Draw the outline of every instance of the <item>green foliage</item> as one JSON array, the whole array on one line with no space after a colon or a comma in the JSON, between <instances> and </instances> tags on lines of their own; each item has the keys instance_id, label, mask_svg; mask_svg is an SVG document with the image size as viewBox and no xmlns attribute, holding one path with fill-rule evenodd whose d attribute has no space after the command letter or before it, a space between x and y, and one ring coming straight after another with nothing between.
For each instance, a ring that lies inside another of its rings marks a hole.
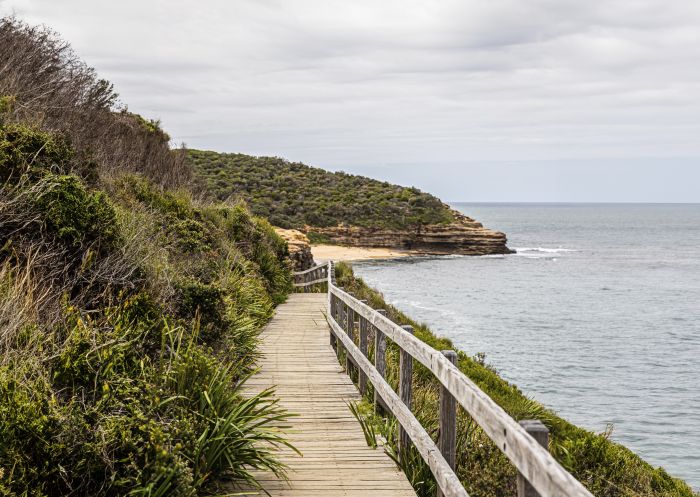
<instances>
[{"instance_id":1,"label":"green foliage","mask_svg":"<svg viewBox=\"0 0 700 497\"><path fill-rule=\"evenodd\" d=\"M182 283L179 288L179 312L181 317L192 320L198 317L203 328L202 331L206 339L219 338L228 325L225 317L226 307L224 300L224 293L221 288L211 284L203 284L195 280Z\"/></svg>"},{"instance_id":2,"label":"green foliage","mask_svg":"<svg viewBox=\"0 0 700 497\"><path fill-rule=\"evenodd\" d=\"M69 170L74 154L66 140L41 131L34 127L22 124L0 124L0 182L5 182L11 179L18 180L20 176L27 174L35 177L48 172L64 172Z\"/></svg>"},{"instance_id":3,"label":"green foliage","mask_svg":"<svg viewBox=\"0 0 700 497\"><path fill-rule=\"evenodd\" d=\"M321 227L343 224L370 227L406 228L429 224L449 223L454 220L451 210L437 198L414 188L407 188L359 176L338 172L334 173L273 157L256 157L240 154L222 154L208 151L188 150L188 157L200 182L221 199L232 197L244 199L254 214L265 217L274 225L286 228L302 228L306 225Z\"/></svg>"},{"instance_id":4,"label":"green foliage","mask_svg":"<svg viewBox=\"0 0 700 497\"><path fill-rule=\"evenodd\" d=\"M12 95L5 95L0 97L0 119L2 119L2 114L9 113L13 110L12 109L16 102L16 96Z\"/></svg>"},{"instance_id":5,"label":"green foliage","mask_svg":"<svg viewBox=\"0 0 700 497\"><path fill-rule=\"evenodd\" d=\"M76 176L63 176L47 175L45 186L38 194L36 200L36 207L41 212L46 230L51 233L69 247L86 246L96 244L103 248L108 248L117 244L118 240L118 235L116 231L116 217L115 212L106 196L103 192L90 192Z\"/></svg>"},{"instance_id":6,"label":"green foliage","mask_svg":"<svg viewBox=\"0 0 700 497\"><path fill-rule=\"evenodd\" d=\"M162 129L160 120L151 119L147 119L140 115L135 113L124 111L123 114L127 115L133 119L148 132L157 135L166 142L170 140L170 136L166 133Z\"/></svg>"},{"instance_id":7,"label":"green foliage","mask_svg":"<svg viewBox=\"0 0 700 497\"><path fill-rule=\"evenodd\" d=\"M532 399L528 398L515 386L502 379L495 370L486 364L483 354L471 357L458 350L458 367L510 415L515 419L538 419L548 426L551 435L550 450L556 459L597 497L637 497L641 495L659 497L694 497L693 491L682 481L671 477L661 468L654 468L628 449L610 440L611 429L599 435L576 427ZM471 418L460 408L457 429L457 474L471 496L515 495L515 470L507 459ZM434 335L426 325L414 321L393 306L387 304L381 294L367 286L361 279L355 278L349 264L341 263L336 265L337 284L375 308L385 309L389 318L399 324L413 326L417 337L437 350L456 349L451 341ZM439 421L437 415L439 385L426 368L414 362L413 393L413 412L429 433L436 435ZM408 462L399 461L420 496L434 496L434 483L425 464L416 453L411 453ZM364 424L374 424L373 428L365 428L365 434L372 430L380 432L389 443L388 452L396 458L395 432L386 427L386 420L365 411L361 416ZM398 384L398 355L395 345L390 345L387 352L387 379L396 388Z\"/></svg>"},{"instance_id":8,"label":"green foliage","mask_svg":"<svg viewBox=\"0 0 700 497\"><path fill-rule=\"evenodd\" d=\"M90 172L92 181L101 176L113 176L128 172L142 174L160 185L174 187L186 185L191 181L191 170L185 163L184 152L171 150L169 136L161 129L159 121L146 119L131 112L120 102L112 84L98 76L96 71L79 58L67 42L48 26L30 26L14 16L0 17L0 123L30 123L45 131L57 132L68 138L77 155L84 158L90 157L91 166L89 171L79 173L85 179Z\"/></svg>"},{"instance_id":9,"label":"green foliage","mask_svg":"<svg viewBox=\"0 0 700 497\"><path fill-rule=\"evenodd\" d=\"M311 244L320 244L331 245L336 243L327 235L315 232L308 232L306 234Z\"/></svg>"},{"instance_id":10,"label":"green foliage","mask_svg":"<svg viewBox=\"0 0 700 497\"><path fill-rule=\"evenodd\" d=\"M58 145L65 142L29 127L16 126L8 134L3 127L1 152L4 180L0 185L0 448L0 495L196 496L230 491L220 487L225 480L256 486L251 468L268 469L282 476L284 469L275 456L277 447L287 444L282 435L287 413L278 406L271 391L243 396L241 388L254 365L258 332L270 316L275 302L283 299L290 287L290 271L286 261L286 245L264 221L252 216L242 204L199 203L186 191L168 191L137 175L102 179L92 187L69 172L82 165L73 152Z\"/></svg>"}]
</instances>

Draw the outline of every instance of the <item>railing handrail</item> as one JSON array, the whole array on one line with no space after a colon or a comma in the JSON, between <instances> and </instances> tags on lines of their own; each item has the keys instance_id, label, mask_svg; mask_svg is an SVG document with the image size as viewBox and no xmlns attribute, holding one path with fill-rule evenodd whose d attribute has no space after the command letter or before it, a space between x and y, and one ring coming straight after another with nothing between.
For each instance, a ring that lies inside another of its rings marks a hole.
<instances>
[{"instance_id":1,"label":"railing handrail","mask_svg":"<svg viewBox=\"0 0 700 497\"><path fill-rule=\"evenodd\" d=\"M361 352L342 328L333 318L329 316L329 322L333 331L338 339L342 342L347 352L352 355L355 363L367 376L381 396L385 404L408 434L417 449L430 468L439 486L448 497L469 497L455 473L444 458L437 446L430 436L410 410L370 361Z\"/></svg>"},{"instance_id":2,"label":"railing handrail","mask_svg":"<svg viewBox=\"0 0 700 497\"><path fill-rule=\"evenodd\" d=\"M297 288L304 288L305 290L312 285L325 282L328 275L327 270L328 272L331 266L330 260L328 263L320 265L316 265L306 270L295 272L293 273L294 279L293 286ZM309 279L309 277L313 275L314 272L321 272L320 277Z\"/></svg>"},{"instance_id":3,"label":"railing handrail","mask_svg":"<svg viewBox=\"0 0 700 497\"><path fill-rule=\"evenodd\" d=\"M394 342L402 350L425 366L466 411L542 497L594 497L591 493L556 461L547 450L538 444L532 436L440 352L431 347L383 315L335 285L332 272L333 264L330 260L326 265L317 266L311 270L327 266L328 272L322 281L328 283L328 319L332 331L352 357L356 366L363 370L394 415L402 425L419 451L430 467L445 496L467 496L466 492L457 479L458 487L454 484L456 476L422 426L418 431L413 422L420 424L379 372L369 361L335 319L331 308L333 295L357 315Z\"/></svg>"},{"instance_id":4,"label":"railing handrail","mask_svg":"<svg viewBox=\"0 0 700 497\"><path fill-rule=\"evenodd\" d=\"M316 265L308 269L301 271L296 271L293 273L295 277L299 276L315 271L319 270L319 269L327 267L329 263L323 263L325 264Z\"/></svg>"}]
</instances>

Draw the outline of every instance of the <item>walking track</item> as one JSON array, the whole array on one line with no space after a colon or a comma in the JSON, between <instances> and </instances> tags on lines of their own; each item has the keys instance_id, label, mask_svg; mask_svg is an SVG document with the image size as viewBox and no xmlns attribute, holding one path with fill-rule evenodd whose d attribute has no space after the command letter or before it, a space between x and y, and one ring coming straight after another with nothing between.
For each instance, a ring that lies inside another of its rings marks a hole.
<instances>
[{"instance_id":1,"label":"walking track","mask_svg":"<svg viewBox=\"0 0 700 497\"><path fill-rule=\"evenodd\" d=\"M407 497L416 495L405 476L380 447L375 450L367 446L361 427L348 408L348 402L361 399L357 389L340 365L329 343L329 329L324 315L327 301L327 294L294 293L277 309L274 317L262 333L260 373L249 380L248 388L257 392L275 384L280 404L291 412L299 414L288 422L294 427L289 437L292 444L302 452L302 457L286 448L281 451L281 458L289 467L289 482L276 478L273 474L257 473L266 491L273 497Z\"/></svg>"}]
</instances>

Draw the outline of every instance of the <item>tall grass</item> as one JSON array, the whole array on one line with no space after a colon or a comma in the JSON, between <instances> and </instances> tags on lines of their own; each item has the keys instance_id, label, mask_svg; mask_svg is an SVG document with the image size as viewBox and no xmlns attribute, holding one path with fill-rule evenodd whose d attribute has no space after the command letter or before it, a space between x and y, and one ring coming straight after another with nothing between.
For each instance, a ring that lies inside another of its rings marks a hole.
<instances>
[{"instance_id":1,"label":"tall grass","mask_svg":"<svg viewBox=\"0 0 700 497\"><path fill-rule=\"evenodd\" d=\"M0 124L0 198L0 495L196 496L225 491L224 482L231 481L255 487L254 469L263 469L284 476L284 468L276 457L277 448L288 446L284 434L288 414L279 407L271 390L255 394L244 391L245 382L253 370L259 330L270 317L274 305L289 289L290 274L284 243L241 205L203 202L184 190L169 191L141 176L104 177L93 185L70 173L75 151L56 144L60 139L29 125Z\"/></svg>"}]
</instances>

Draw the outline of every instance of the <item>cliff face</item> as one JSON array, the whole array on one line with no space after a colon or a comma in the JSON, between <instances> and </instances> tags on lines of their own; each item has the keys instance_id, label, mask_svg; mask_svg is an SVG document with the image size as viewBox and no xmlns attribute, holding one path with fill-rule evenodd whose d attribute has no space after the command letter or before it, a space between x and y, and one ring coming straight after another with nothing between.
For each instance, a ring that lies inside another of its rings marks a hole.
<instances>
[{"instance_id":1,"label":"cliff face","mask_svg":"<svg viewBox=\"0 0 700 497\"><path fill-rule=\"evenodd\" d=\"M294 264L294 271L302 271L310 268L314 265L314 261L310 246L309 241L306 235L300 231L291 229L275 228L276 233L284 239L287 243L291 260Z\"/></svg>"},{"instance_id":2,"label":"cliff face","mask_svg":"<svg viewBox=\"0 0 700 497\"><path fill-rule=\"evenodd\" d=\"M506 246L506 234L484 228L482 224L460 213L454 212L455 222L448 224L425 225L409 230L401 230L381 228L370 228L342 225L334 227L306 227L307 233L314 233L326 237L333 243L352 246L381 247L408 250L421 254L438 255L451 254L474 255L507 254L514 252Z\"/></svg>"}]
</instances>

